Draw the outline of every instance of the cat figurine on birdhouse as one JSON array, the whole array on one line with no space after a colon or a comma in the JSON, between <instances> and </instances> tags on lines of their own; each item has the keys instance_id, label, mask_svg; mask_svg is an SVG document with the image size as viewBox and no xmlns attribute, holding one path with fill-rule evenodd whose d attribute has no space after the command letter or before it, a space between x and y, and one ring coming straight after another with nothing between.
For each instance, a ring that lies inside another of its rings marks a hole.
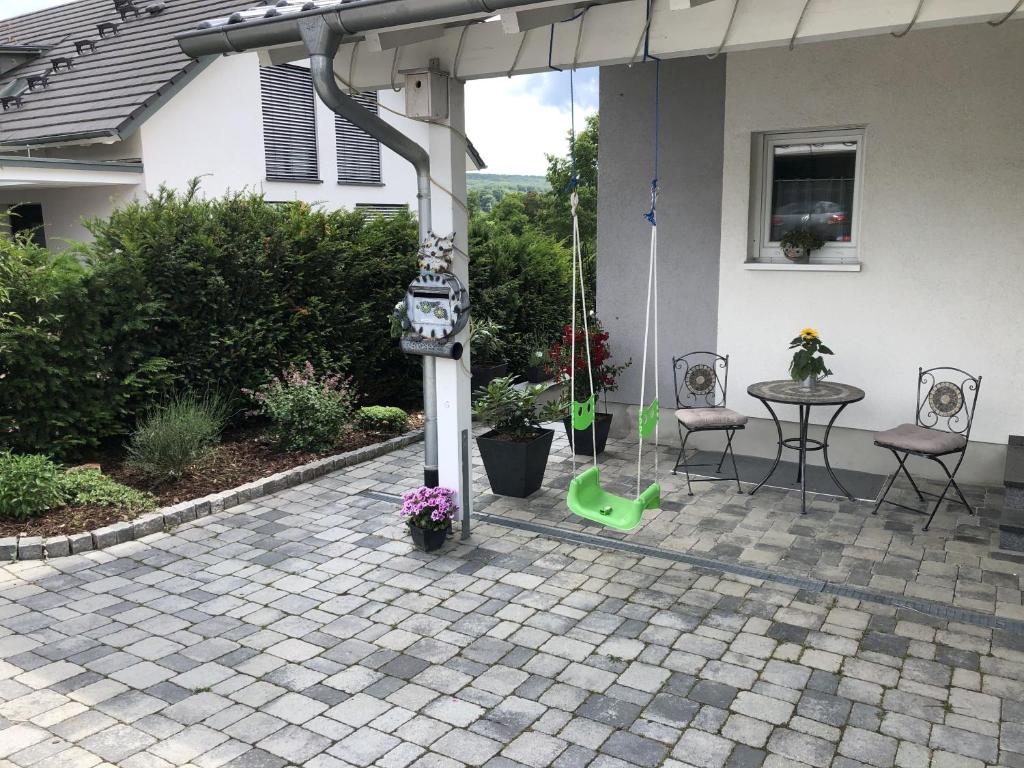
<instances>
[{"instance_id":1,"label":"cat figurine on birdhouse","mask_svg":"<svg viewBox=\"0 0 1024 768\"><path fill-rule=\"evenodd\" d=\"M449 273L452 265L454 254L454 232L445 237L439 236L431 231L420 246L418 254L418 267L424 271L438 273Z\"/></svg>"}]
</instances>

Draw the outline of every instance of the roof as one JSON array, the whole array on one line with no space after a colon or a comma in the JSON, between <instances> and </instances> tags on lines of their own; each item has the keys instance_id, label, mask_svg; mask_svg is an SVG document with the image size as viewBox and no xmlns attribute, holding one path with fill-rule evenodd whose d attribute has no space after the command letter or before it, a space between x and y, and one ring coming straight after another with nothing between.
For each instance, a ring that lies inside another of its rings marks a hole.
<instances>
[{"instance_id":1,"label":"roof","mask_svg":"<svg viewBox=\"0 0 1024 768\"><path fill-rule=\"evenodd\" d=\"M0 96L6 96L6 109L0 111L0 146L15 147L84 143L123 138L210 61L195 61L182 52L175 38L181 32L195 28L203 20L237 7L240 0L135 0L138 16L130 9L123 20L117 7L131 0L78 0L56 7L0 21L0 48L38 51L37 55L0 75ZM151 13L148 9L163 5L161 12ZM102 37L97 28L107 24ZM63 57L70 61L70 68L60 61Z\"/></svg>"}]
</instances>

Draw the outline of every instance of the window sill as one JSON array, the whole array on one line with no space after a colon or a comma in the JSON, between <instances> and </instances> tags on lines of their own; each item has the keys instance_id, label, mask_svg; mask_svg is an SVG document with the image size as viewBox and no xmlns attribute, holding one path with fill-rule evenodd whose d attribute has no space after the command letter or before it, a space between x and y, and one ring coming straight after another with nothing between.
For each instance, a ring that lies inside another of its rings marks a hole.
<instances>
[{"instance_id":1,"label":"window sill","mask_svg":"<svg viewBox=\"0 0 1024 768\"><path fill-rule=\"evenodd\" d=\"M769 262L744 262L744 269L755 271L797 271L820 272L860 272L862 267L861 262L840 264L818 263L804 264Z\"/></svg>"},{"instance_id":2,"label":"window sill","mask_svg":"<svg viewBox=\"0 0 1024 768\"><path fill-rule=\"evenodd\" d=\"M387 185L383 182L372 182L350 181L337 181L338 186L368 187L378 187L382 188Z\"/></svg>"}]
</instances>

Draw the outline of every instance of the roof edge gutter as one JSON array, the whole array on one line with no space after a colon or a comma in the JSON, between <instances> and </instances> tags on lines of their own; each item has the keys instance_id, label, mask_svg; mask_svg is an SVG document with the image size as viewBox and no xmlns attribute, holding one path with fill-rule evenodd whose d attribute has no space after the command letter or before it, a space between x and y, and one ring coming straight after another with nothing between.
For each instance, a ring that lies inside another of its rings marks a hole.
<instances>
[{"instance_id":1,"label":"roof edge gutter","mask_svg":"<svg viewBox=\"0 0 1024 768\"><path fill-rule=\"evenodd\" d=\"M284 19L280 16L256 19L233 24L224 24L183 33L178 36L179 45L186 54L193 57L230 53L299 42L303 39L302 26L310 20L325 19L331 28L341 36L349 37L384 28L441 21L461 16L491 15L512 8L537 4L540 0L419 0L353 0L338 7L300 12Z\"/></svg>"},{"instance_id":2,"label":"roof edge gutter","mask_svg":"<svg viewBox=\"0 0 1024 768\"><path fill-rule=\"evenodd\" d=\"M430 232L432 220L430 158L428 151L383 119L367 110L338 87L333 66L335 56L342 39L342 32L322 15L301 19L298 23L299 33L309 55L310 70L315 91L323 102L335 113L375 138L413 165L417 178L418 221L420 242L424 241ZM424 485L435 486L439 483L436 378L436 359L430 356L423 356L424 446Z\"/></svg>"}]
</instances>

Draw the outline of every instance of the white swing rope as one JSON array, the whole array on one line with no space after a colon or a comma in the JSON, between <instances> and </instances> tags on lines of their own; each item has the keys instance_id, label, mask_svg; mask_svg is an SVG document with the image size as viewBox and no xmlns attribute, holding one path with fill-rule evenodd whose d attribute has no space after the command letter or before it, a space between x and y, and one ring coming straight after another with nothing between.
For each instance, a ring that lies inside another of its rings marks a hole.
<instances>
[{"instance_id":1,"label":"white swing rope","mask_svg":"<svg viewBox=\"0 0 1024 768\"><path fill-rule=\"evenodd\" d=\"M572 299L570 385L570 403L575 403L576 339L576 289L578 283L581 310L590 399L595 409L595 416L591 426L592 435L593 461L594 468L598 468L596 426L596 405L589 333L589 325L586 300L584 265L579 231L578 212L579 197L574 187L570 198L573 222L573 282ZM575 446L573 446L572 458L574 477L576 470ZM570 427L574 414L570 411Z\"/></svg>"},{"instance_id":2,"label":"white swing rope","mask_svg":"<svg viewBox=\"0 0 1024 768\"><path fill-rule=\"evenodd\" d=\"M660 410L660 394L658 368L660 357L658 340L659 336L657 287L657 237L658 155L660 108L660 60L656 60L655 95L655 147L654 176L651 187L651 209L645 217L651 225L651 234L647 291L645 311L644 341L641 374L641 388L638 417L638 450L636 494L639 499L642 489L642 468L644 437L642 433L642 422L639 417L646 407L646 385L648 353L653 299L654 348L654 400ZM660 413L655 412L654 473L656 483L659 478Z\"/></svg>"}]
</instances>

